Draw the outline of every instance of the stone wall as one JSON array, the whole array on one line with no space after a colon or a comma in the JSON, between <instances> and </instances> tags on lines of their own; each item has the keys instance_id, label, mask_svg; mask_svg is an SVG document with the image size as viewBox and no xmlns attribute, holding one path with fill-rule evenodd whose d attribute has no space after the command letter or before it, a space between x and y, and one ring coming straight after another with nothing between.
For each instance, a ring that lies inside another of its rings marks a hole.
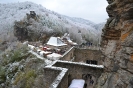
<instances>
[{"instance_id":1,"label":"stone wall","mask_svg":"<svg viewBox=\"0 0 133 88\"><path fill-rule=\"evenodd\" d=\"M45 68L44 71L45 80L44 81L45 87L43 88L49 88L55 79L59 74L61 71L53 68L54 69L50 68Z\"/></svg>"},{"instance_id":2,"label":"stone wall","mask_svg":"<svg viewBox=\"0 0 133 88\"><path fill-rule=\"evenodd\" d=\"M103 71L103 68L105 68L101 65L96 65L86 64L74 62L66 61L62 61L58 60L58 61L53 62L53 64L46 66L44 69L45 81L44 79L45 87L46 88L68 88L68 87L70 84L73 78L74 79L83 79L82 76L84 74L91 74L95 80L94 84L97 84L97 80L100 76Z\"/></svg>"},{"instance_id":3,"label":"stone wall","mask_svg":"<svg viewBox=\"0 0 133 88\"><path fill-rule=\"evenodd\" d=\"M94 66L90 66L89 64L78 63L74 62L61 61L57 61L59 62L56 62L53 66L59 67L68 68L68 73L67 77L68 75L68 84L69 86L73 78L74 79L82 79L82 75L85 74L90 74L95 77L96 81L94 82L97 83L97 80L100 76L103 71L103 68L100 68L94 67L95 65ZM67 81L66 79L63 80L66 80Z\"/></svg>"},{"instance_id":4,"label":"stone wall","mask_svg":"<svg viewBox=\"0 0 133 88\"><path fill-rule=\"evenodd\" d=\"M68 88L68 72L66 72L62 79L57 88Z\"/></svg>"},{"instance_id":5,"label":"stone wall","mask_svg":"<svg viewBox=\"0 0 133 88\"><path fill-rule=\"evenodd\" d=\"M103 56L100 50L96 50L92 49L94 50L90 49L82 49L73 47L71 48L64 54L62 58L60 58L60 60L71 61L78 62L82 62L86 63L86 60L94 60L98 61L98 64L101 65L103 64Z\"/></svg>"},{"instance_id":6,"label":"stone wall","mask_svg":"<svg viewBox=\"0 0 133 88\"><path fill-rule=\"evenodd\" d=\"M62 58L60 58L60 60L71 61L72 60L74 56L74 52L75 48L73 47L72 47L67 51L65 52Z\"/></svg>"},{"instance_id":7,"label":"stone wall","mask_svg":"<svg viewBox=\"0 0 133 88\"><path fill-rule=\"evenodd\" d=\"M94 60L98 61L98 64L101 65L102 65L103 62L101 61L103 60L101 51L99 50L83 49L80 49L76 48L74 52L75 59L73 60L76 62L86 62L86 60Z\"/></svg>"}]
</instances>

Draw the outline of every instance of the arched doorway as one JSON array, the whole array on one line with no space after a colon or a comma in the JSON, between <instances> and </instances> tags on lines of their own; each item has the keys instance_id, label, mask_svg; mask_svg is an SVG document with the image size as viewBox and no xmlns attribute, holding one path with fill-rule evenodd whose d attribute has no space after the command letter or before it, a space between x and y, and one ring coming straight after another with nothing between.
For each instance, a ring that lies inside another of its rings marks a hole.
<instances>
[{"instance_id":1,"label":"arched doorway","mask_svg":"<svg viewBox=\"0 0 133 88\"><path fill-rule=\"evenodd\" d=\"M96 77L94 75L90 74L82 74L82 79L86 80L85 81L85 83L84 88L93 88L96 82Z\"/></svg>"}]
</instances>

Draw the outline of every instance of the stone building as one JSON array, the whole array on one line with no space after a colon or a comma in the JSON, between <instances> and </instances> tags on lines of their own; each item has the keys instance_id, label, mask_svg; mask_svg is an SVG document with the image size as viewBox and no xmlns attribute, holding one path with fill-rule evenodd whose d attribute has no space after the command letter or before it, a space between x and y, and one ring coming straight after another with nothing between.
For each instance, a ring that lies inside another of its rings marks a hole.
<instances>
[{"instance_id":1,"label":"stone building","mask_svg":"<svg viewBox=\"0 0 133 88\"><path fill-rule=\"evenodd\" d=\"M96 50L95 51L91 50L80 49L73 47L71 47L63 56L63 57L59 59L61 60L57 60L52 63L52 64L45 67L44 68L44 73L45 77L46 77L44 81L45 85L45 88L68 88L70 85L72 80L75 79L84 79L88 86L90 86L89 81L86 81L89 79L85 79L83 76L83 75L87 75L88 74L92 76L94 81L94 85L90 87L95 87L95 85L99 83L96 82L98 82L98 78L100 77L104 70L104 66L102 65L100 61L101 59L100 54L101 56L101 52ZM93 56L93 60L97 60L98 61L98 65L92 64L88 64L87 65L86 60L87 59L87 60L92 59L91 56L92 58ZM88 53L87 56L89 58L85 58L86 56L84 54L86 52ZM82 58L77 58L79 57L84 57ZM77 52L82 51L79 53Z\"/></svg>"}]
</instances>

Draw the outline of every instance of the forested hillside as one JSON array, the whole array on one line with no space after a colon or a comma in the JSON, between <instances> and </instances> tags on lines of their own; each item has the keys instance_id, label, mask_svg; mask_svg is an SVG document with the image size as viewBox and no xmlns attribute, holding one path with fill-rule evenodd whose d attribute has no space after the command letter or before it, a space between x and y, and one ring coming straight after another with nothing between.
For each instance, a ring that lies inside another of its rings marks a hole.
<instances>
[{"instance_id":1,"label":"forested hillside","mask_svg":"<svg viewBox=\"0 0 133 88\"><path fill-rule=\"evenodd\" d=\"M41 36L40 32L41 33L52 36L58 34L56 35L61 35L67 32L70 33L70 37L75 41L80 44L81 43L85 41L85 40L93 42L96 44L100 38L101 33L101 29L102 29L105 23L96 24L88 20L87 20L80 18L69 17L67 16L61 15L53 11L51 11L40 5L30 2L25 2L21 3L16 3L4 4L0 4L0 27L0 38L1 36L0 43L1 43L5 41L16 41L17 39L18 38L14 37L13 29L14 31L14 26L16 22L20 22L24 23L27 22L31 24L26 26L27 29L31 29L36 32ZM31 18L27 20L27 15L30 14L30 11L34 11L36 15L36 20Z\"/></svg>"}]
</instances>

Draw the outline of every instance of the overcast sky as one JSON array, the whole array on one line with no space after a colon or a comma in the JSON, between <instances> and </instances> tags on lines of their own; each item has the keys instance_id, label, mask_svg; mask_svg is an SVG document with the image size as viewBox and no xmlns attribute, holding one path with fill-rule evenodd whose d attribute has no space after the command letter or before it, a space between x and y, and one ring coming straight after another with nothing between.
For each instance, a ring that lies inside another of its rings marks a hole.
<instances>
[{"instance_id":1,"label":"overcast sky","mask_svg":"<svg viewBox=\"0 0 133 88\"><path fill-rule=\"evenodd\" d=\"M106 22L106 21L108 17L106 10L106 8L108 4L106 0L28 0L29 1L39 4L40 4L48 9L50 9L51 10L59 13L65 15L72 17L78 17L86 19L96 23L105 22ZM5 3L18 2L22 2L27 1L27 0L0 0L0 3Z\"/></svg>"}]
</instances>

